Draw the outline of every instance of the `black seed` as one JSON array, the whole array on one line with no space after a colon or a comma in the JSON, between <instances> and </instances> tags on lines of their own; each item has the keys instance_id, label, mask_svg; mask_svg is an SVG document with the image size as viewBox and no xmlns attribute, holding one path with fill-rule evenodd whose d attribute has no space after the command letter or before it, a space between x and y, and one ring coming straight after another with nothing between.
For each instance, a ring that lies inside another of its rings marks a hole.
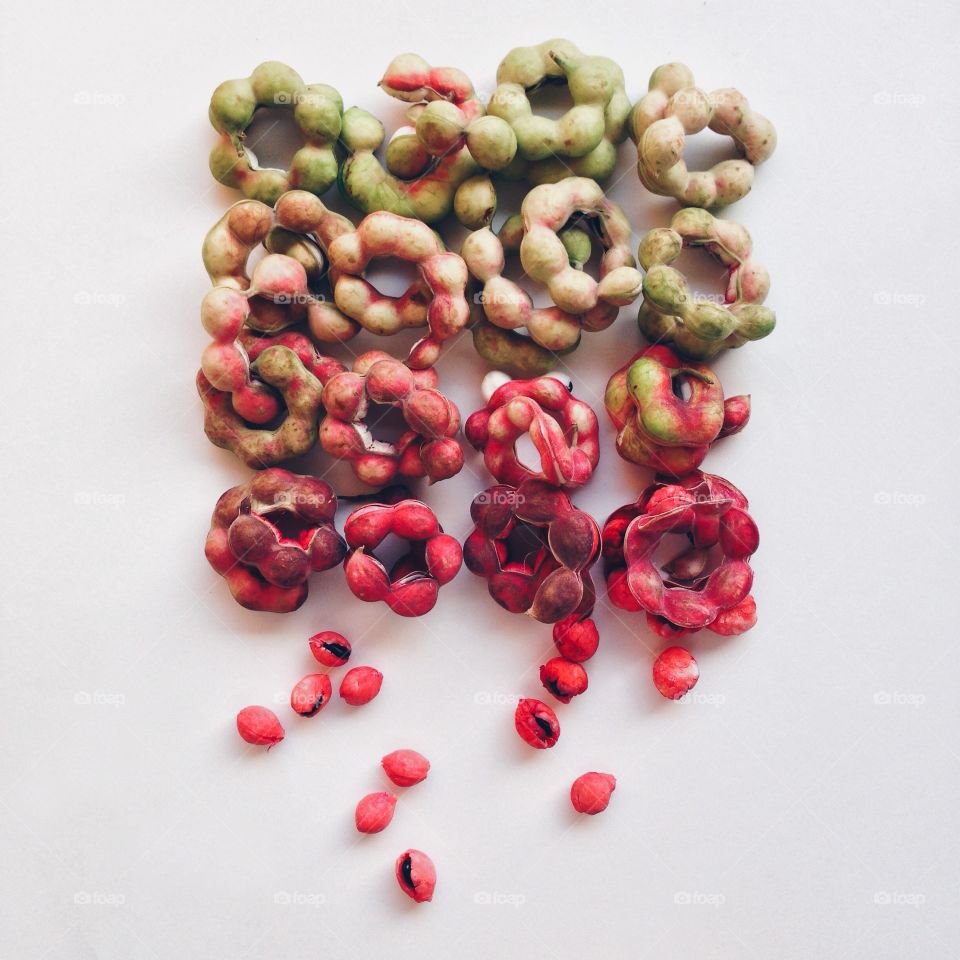
<instances>
[{"instance_id":1,"label":"black seed","mask_svg":"<svg viewBox=\"0 0 960 960\"><path fill-rule=\"evenodd\" d=\"M537 716L533 716L535 721L542 731L543 739L547 739L553 737L553 729L552 725L549 721Z\"/></svg>"},{"instance_id":2,"label":"black seed","mask_svg":"<svg viewBox=\"0 0 960 960\"><path fill-rule=\"evenodd\" d=\"M412 860L410 856L404 858L401 864L401 875L404 885L412 890L414 888L414 884L412 876Z\"/></svg>"},{"instance_id":3,"label":"black seed","mask_svg":"<svg viewBox=\"0 0 960 960\"><path fill-rule=\"evenodd\" d=\"M321 646L340 660L348 660L351 651L342 644L334 642L326 642Z\"/></svg>"}]
</instances>

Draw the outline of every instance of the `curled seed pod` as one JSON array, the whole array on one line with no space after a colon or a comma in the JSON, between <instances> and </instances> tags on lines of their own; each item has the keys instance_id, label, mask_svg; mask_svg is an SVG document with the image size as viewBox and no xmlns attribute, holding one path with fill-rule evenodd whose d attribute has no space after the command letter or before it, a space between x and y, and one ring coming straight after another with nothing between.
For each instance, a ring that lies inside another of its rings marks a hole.
<instances>
[{"instance_id":1,"label":"curled seed pod","mask_svg":"<svg viewBox=\"0 0 960 960\"><path fill-rule=\"evenodd\" d=\"M397 802L397 796L388 792L369 793L358 802L355 813L355 819L356 829L362 833L378 833L385 829L392 820Z\"/></svg>"},{"instance_id":2,"label":"curled seed pod","mask_svg":"<svg viewBox=\"0 0 960 960\"><path fill-rule=\"evenodd\" d=\"M653 678L656 688L665 698L675 700L680 698L695 686L699 677L699 669L696 661L689 651L682 647L674 646L663 651L656 659L653 666Z\"/></svg>"},{"instance_id":3,"label":"curled seed pod","mask_svg":"<svg viewBox=\"0 0 960 960\"><path fill-rule=\"evenodd\" d=\"M412 899L416 902L426 902L432 899L437 879L435 866L429 856L419 850L411 849L401 854L397 859L395 867L396 878L402 890Z\"/></svg>"},{"instance_id":4,"label":"curled seed pod","mask_svg":"<svg viewBox=\"0 0 960 960\"><path fill-rule=\"evenodd\" d=\"M381 763L384 770L389 779L395 784L402 787L408 787L423 781L427 776L430 768L430 764L426 757L415 751L407 749L402 749L393 752L383 757Z\"/></svg>"},{"instance_id":5,"label":"curled seed pod","mask_svg":"<svg viewBox=\"0 0 960 960\"><path fill-rule=\"evenodd\" d=\"M553 639L558 651L562 657L578 663L588 660L595 654L599 644L599 634L595 623L591 618L579 619L575 613L554 624L553 630Z\"/></svg>"},{"instance_id":6,"label":"curled seed pod","mask_svg":"<svg viewBox=\"0 0 960 960\"><path fill-rule=\"evenodd\" d=\"M560 734L560 726L557 716L551 708L541 701L533 698L525 698L520 700L515 712L515 726L520 737L527 743L537 749L546 749L555 746Z\"/></svg>"},{"instance_id":7,"label":"curled seed pod","mask_svg":"<svg viewBox=\"0 0 960 960\"><path fill-rule=\"evenodd\" d=\"M247 743L271 747L284 739L284 730L279 720L274 712L264 706L246 706L237 714L236 721L237 729L240 735Z\"/></svg>"},{"instance_id":8,"label":"curled seed pod","mask_svg":"<svg viewBox=\"0 0 960 960\"><path fill-rule=\"evenodd\" d=\"M305 717L313 717L326 705L332 694L331 682L327 674L315 673L304 676L294 687L291 694L291 707L298 714Z\"/></svg>"},{"instance_id":9,"label":"curled seed pod","mask_svg":"<svg viewBox=\"0 0 960 960\"><path fill-rule=\"evenodd\" d=\"M569 703L573 697L586 691L588 684L588 678L585 670L579 663L560 657L554 657L540 667L540 678L543 685L558 701L565 703Z\"/></svg>"},{"instance_id":10,"label":"curled seed pod","mask_svg":"<svg viewBox=\"0 0 960 960\"><path fill-rule=\"evenodd\" d=\"M577 778L571 786L570 796L572 805L577 812L592 815L598 814L607 808L612 794L616 786L616 778L611 774L596 772L588 772Z\"/></svg>"},{"instance_id":11,"label":"curled seed pod","mask_svg":"<svg viewBox=\"0 0 960 960\"><path fill-rule=\"evenodd\" d=\"M339 633L332 631L322 631L309 638L308 643L312 654L317 661L325 666L334 667L344 665L351 655L352 648L348 640Z\"/></svg>"},{"instance_id":12,"label":"curled seed pod","mask_svg":"<svg viewBox=\"0 0 960 960\"><path fill-rule=\"evenodd\" d=\"M383 677L382 673L374 668L367 666L359 666L353 668L346 673L341 682L339 689L340 697L349 704L354 706L366 704L376 697L381 688Z\"/></svg>"}]
</instances>

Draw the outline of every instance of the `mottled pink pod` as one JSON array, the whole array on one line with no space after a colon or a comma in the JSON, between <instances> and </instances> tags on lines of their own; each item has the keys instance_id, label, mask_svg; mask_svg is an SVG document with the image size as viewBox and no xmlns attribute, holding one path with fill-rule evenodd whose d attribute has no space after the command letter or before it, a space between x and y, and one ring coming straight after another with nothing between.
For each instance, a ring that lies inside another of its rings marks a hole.
<instances>
[{"instance_id":1,"label":"mottled pink pod","mask_svg":"<svg viewBox=\"0 0 960 960\"><path fill-rule=\"evenodd\" d=\"M538 479L554 485L572 489L583 484L589 479L599 460L599 429L596 415L588 404L576 399L556 377L546 376L530 380L509 380L495 390L484 408L471 415L464 428L465 435L475 448L482 451L487 468L500 483L516 486L529 479ZM525 434L529 435L540 457L541 469L535 472L520 461L515 444Z\"/></svg>"},{"instance_id":2,"label":"mottled pink pod","mask_svg":"<svg viewBox=\"0 0 960 960\"><path fill-rule=\"evenodd\" d=\"M345 664L351 655L352 649L348 640L340 634L334 631L322 631L309 638L308 643L311 653L318 662L329 667L336 667Z\"/></svg>"},{"instance_id":3,"label":"mottled pink pod","mask_svg":"<svg viewBox=\"0 0 960 960\"><path fill-rule=\"evenodd\" d=\"M416 902L426 902L432 900L437 879L435 866L429 856L418 850L410 849L401 854L397 859L395 866L395 872L398 883L403 891Z\"/></svg>"},{"instance_id":4,"label":"mottled pink pod","mask_svg":"<svg viewBox=\"0 0 960 960\"><path fill-rule=\"evenodd\" d=\"M661 480L647 488L634 503L620 508L607 519L602 535L602 548L606 571L608 596L618 608L646 611L649 627L664 639L677 639L714 623L735 632L739 621L735 615L726 620L720 615L737 607L749 594L754 577L748 561L760 542L757 527L747 511L747 499L731 483L713 475L695 472L671 484ZM684 535L690 547L665 562L655 561L654 556L665 536ZM743 623L748 630L751 611L745 606Z\"/></svg>"},{"instance_id":5,"label":"mottled pink pod","mask_svg":"<svg viewBox=\"0 0 960 960\"><path fill-rule=\"evenodd\" d=\"M340 697L347 703L354 706L363 705L369 702L377 696L381 688L383 677L382 673L374 668L367 666L358 666L351 669L345 674L340 683L339 692Z\"/></svg>"},{"instance_id":6,"label":"mottled pink pod","mask_svg":"<svg viewBox=\"0 0 960 960\"><path fill-rule=\"evenodd\" d=\"M554 657L540 667L540 680L544 687L558 700L563 703L568 703L576 696L586 691L588 684L588 678L585 669L578 663L563 657Z\"/></svg>"},{"instance_id":7,"label":"mottled pink pod","mask_svg":"<svg viewBox=\"0 0 960 960\"><path fill-rule=\"evenodd\" d=\"M413 370L383 351L368 351L355 359L352 371L339 374L328 381L322 394L326 415L318 428L320 444L328 455L350 463L358 479L372 486L382 486L393 481L395 477L426 477L430 483L454 476L463 466L463 451L455 437L460 427L460 415L456 406L437 389L438 377L434 370ZM407 428L395 441L376 439L373 431L383 413L370 410L372 404L393 407L401 413Z\"/></svg>"},{"instance_id":8,"label":"mottled pink pod","mask_svg":"<svg viewBox=\"0 0 960 960\"><path fill-rule=\"evenodd\" d=\"M570 793L571 803L577 812L590 815L596 815L606 809L616 785L616 778L611 774L596 772L588 772L578 777L572 784Z\"/></svg>"},{"instance_id":9,"label":"mottled pink pod","mask_svg":"<svg viewBox=\"0 0 960 960\"><path fill-rule=\"evenodd\" d=\"M396 795L384 792L368 794L358 802L355 812L355 824L358 832L370 834L381 832L389 825L393 818L397 801Z\"/></svg>"},{"instance_id":10,"label":"mottled pink pod","mask_svg":"<svg viewBox=\"0 0 960 960\"><path fill-rule=\"evenodd\" d=\"M579 619L577 614L572 614L553 625L553 639L558 651L562 657L578 663L588 660L595 654L599 644L599 634L595 623L591 618Z\"/></svg>"},{"instance_id":11,"label":"mottled pink pod","mask_svg":"<svg viewBox=\"0 0 960 960\"><path fill-rule=\"evenodd\" d=\"M751 412L751 395L739 395L728 398L724 401L724 416L722 428L718 436L722 438L740 432L748 423Z\"/></svg>"},{"instance_id":12,"label":"mottled pink pod","mask_svg":"<svg viewBox=\"0 0 960 960\"><path fill-rule=\"evenodd\" d=\"M264 745L269 748L284 739L284 730L279 720L274 712L263 706L247 706L238 713L236 719L237 730L242 738L248 743L255 745Z\"/></svg>"},{"instance_id":13,"label":"mottled pink pod","mask_svg":"<svg viewBox=\"0 0 960 960\"><path fill-rule=\"evenodd\" d=\"M401 749L384 756L380 762L388 778L397 786L408 787L423 781L428 775L430 768L430 764L426 757L415 751L407 749Z\"/></svg>"},{"instance_id":14,"label":"mottled pink pod","mask_svg":"<svg viewBox=\"0 0 960 960\"><path fill-rule=\"evenodd\" d=\"M610 378L605 394L605 408L618 431L617 450L623 458L666 475L681 477L698 468L715 440L741 430L749 420L750 404L748 395L724 400L722 387L715 373L705 365L682 360L670 347L658 344L638 352Z\"/></svg>"},{"instance_id":15,"label":"mottled pink pod","mask_svg":"<svg viewBox=\"0 0 960 960\"><path fill-rule=\"evenodd\" d=\"M330 679L327 674L315 673L303 677L295 686L291 694L291 706L294 711L304 717L313 717L326 705L330 698L332 691Z\"/></svg>"},{"instance_id":16,"label":"mottled pink pod","mask_svg":"<svg viewBox=\"0 0 960 960\"><path fill-rule=\"evenodd\" d=\"M656 659L653 665L653 681L658 691L663 697L673 700L679 699L695 686L699 677L699 669L696 661L689 651L682 647L674 646L663 651Z\"/></svg>"},{"instance_id":17,"label":"mottled pink pod","mask_svg":"<svg viewBox=\"0 0 960 960\"><path fill-rule=\"evenodd\" d=\"M553 747L559 739L560 733L559 721L554 711L542 701L532 698L524 698L519 701L515 713L515 726L520 738L536 749L545 749Z\"/></svg>"}]
</instances>

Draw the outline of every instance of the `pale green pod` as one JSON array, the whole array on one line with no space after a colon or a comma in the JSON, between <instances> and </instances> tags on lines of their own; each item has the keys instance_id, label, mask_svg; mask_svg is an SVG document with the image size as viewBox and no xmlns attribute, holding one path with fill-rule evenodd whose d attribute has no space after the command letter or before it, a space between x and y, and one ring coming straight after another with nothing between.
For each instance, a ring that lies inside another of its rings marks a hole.
<instances>
[{"instance_id":1,"label":"pale green pod","mask_svg":"<svg viewBox=\"0 0 960 960\"><path fill-rule=\"evenodd\" d=\"M422 145L414 128L400 128L391 138L387 145L384 156L386 169L392 174L402 179L413 179L426 171L432 161L432 157Z\"/></svg>"},{"instance_id":2,"label":"pale green pod","mask_svg":"<svg viewBox=\"0 0 960 960\"><path fill-rule=\"evenodd\" d=\"M517 138L511 126L500 118L492 116L483 116L472 122L467 130L466 137L467 146L475 160L486 170L499 171L508 166L515 159L517 148Z\"/></svg>"},{"instance_id":3,"label":"pale green pod","mask_svg":"<svg viewBox=\"0 0 960 960\"><path fill-rule=\"evenodd\" d=\"M487 226L491 223L496 211L497 201L496 191L488 174L480 174L467 179L458 187L454 197L454 212L459 222L468 229L477 230Z\"/></svg>"},{"instance_id":4,"label":"pale green pod","mask_svg":"<svg viewBox=\"0 0 960 960\"><path fill-rule=\"evenodd\" d=\"M461 109L455 105L446 101L439 100L428 103L416 120L416 134L421 143L428 152L435 156L442 156L459 144L467 129L466 119Z\"/></svg>"},{"instance_id":5,"label":"pale green pod","mask_svg":"<svg viewBox=\"0 0 960 960\"><path fill-rule=\"evenodd\" d=\"M776 146L776 134L771 122L751 109L745 97L737 90L726 88L707 94L694 86L692 73L683 64L671 63L657 68L651 77L649 91L634 107L629 123L638 151L638 174L644 185L655 194L673 197L688 206L712 207L729 205L747 194L753 186L754 167L769 158ZM707 127L730 138L744 159L720 162L706 171L689 171L682 158L687 137Z\"/></svg>"},{"instance_id":6,"label":"pale green pod","mask_svg":"<svg viewBox=\"0 0 960 960\"><path fill-rule=\"evenodd\" d=\"M300 188L320 196L337 178L337 159L333 150L341 131L342 101L337 91L329 85L319 84L307 86L293 69L274 60L258 66L248 79L226 81L218 86L211 97L209 118L221 137L210 153L209 166L214 177L225 185L239 189L248 197L272 205L286 189ZM245 142L246 131L260 108L289 109L305 143L293 157L288 171L260 167L254 152Z\"/></svg>"}]
</instances>

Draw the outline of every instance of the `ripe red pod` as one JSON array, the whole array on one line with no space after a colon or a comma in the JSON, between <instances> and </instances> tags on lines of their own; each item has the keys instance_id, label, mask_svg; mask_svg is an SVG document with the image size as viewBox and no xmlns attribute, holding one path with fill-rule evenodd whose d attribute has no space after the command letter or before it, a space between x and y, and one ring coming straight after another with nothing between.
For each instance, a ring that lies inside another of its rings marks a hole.
<instances>
[{"instance_id":1,"label":"ripe red pod","mask_svg":"<svg viewBox=\"0 0 960 960\"><path fill-rule=\"evenodd\" d=\"M237 714L236 721L237 729L241 737L248 743L270 747L283 740L284 736L284 730L279 720L274 712L265 707L253 705L245 707Z\"/></svg>"},{"instance_id":2,"label":"ripe red pod","mask_svg":"<svg viewBox=\"0 0 960 960\"><path fill-rule=\"evenodd\" d=\"M401 854L397 859L395 866L395 872L398 883L403 891L416 902L426 902L432 899L437 879L435 866L429 856L419 850L411 849Z\"/></svg>"},{"instance_id":3,"label":"ripe red pod","mask_svg":"<svg viewBox=\"0 0 960 960\"><path fill-rule=\"evenodd\" d=\"M355 819L356 829L362 833L378 833L385 829L392 820L397 802L397 796L388 792L369 793L358 802L355 813Z\"/></svg>"},{"instance_id":4,"label":"ripe red pod","mask_svg":"<svg viewBox=\"0 0 960 960\"><path fill-rule=\"evenodd\" d=\"M376 697L381 688L383 677L381 672L369 666L357 666L348 671L344 676L339 687L339 696L350 705L364 705Z\"/></svg>"},{"instance_id":5,"label":"ripe red pod","mask_svg":"<svg viewBox=\"0 0 960 960\"><path fill-rule=\"evenodd\" d=\"M519 701L515 713L515 726L520 737L531 746L537 749L545 749L553 747L559 739L560 729L558 718L552 709L541 701L533 698L524 698Z\"/></svg>"},{"instance_id":6,"label":"ripe red pod","mask_svg":"<svg viewBox=\"0 0 960 960\"><path fill-rule=\"evenodd\" d=\"M329 667L336 667L345 664L351 655L352 649L348 640L339 633L332 631L322 631L309 638L308 643L312 654L319 663Z\"/></svg>"},{"instance_id":7,"label":"ripe red pod","mask_svg":"<svg viewBox=\"0 0 960 960\"><path fill-rule=\"evenodd\" d=\"M599 635L595 622L590 618L578 619L578 614L574 613L555 624L553 628L553 639L558 651L564 658L578 663L590 659L596 652L599 642Z\"/></svg>"},{"instance_id":8,"label":"ripe red pod","mask_svg":"<svg viewBox=\"0 0 960 960\"><path fill-rule=\"evenodd\" d=\"M682 647L674 646L663 651L656 659L653 665L653 678L656 688L665 698L675 700L680 698L695 686L699 677L699 669L696 661L689 651Z\"/></svg>"},{"instance_id":9,"label":"ripe red pod","mask_svg":"<svg viewBox=\"0 0 960 960\"><path fill-rule=\"evenodd\" d=\"M402 787L409 787L422 781L427 777L430 767L428 759L414 750L402 749L393 752L383 757L381 763L384 770L389 779L395 784Z\"/></svg>"},{"instance_id":10,"label":"ripe red pod","mask_svg":"<svg viewBox=\"0 0 960 960\"><path fill-rule=\"evenodd\" d=\"M540 667L540 679L543 686L561 702L569 703L573 697L583 693L588 687L588 678L585 670L579 663L560 657L554 657Z\"/></svg>"},{"instance_id":11,"label":"ripe red pod","mask_svg":"<svg viewBox=\"0 0 960 960\"><path fill-rule=\"evenodd\" d=\"M294 687L291 694L291 707L298 714L305 717L313 717L326 705L332 694L331 682L327 674L321 673L315 673L304 676Z\"/></svg>"},{"instance_id":12,"label":"ripe red pod","mask_svg":"<svg viewBox=\"0 0 960 960\"><path fill-rule=\"evenodd\" d=\"M697 471L670 484L661 478L644 490L635 502L618 509L608 519L601 534L609 600L622 609L646 611L649 627L664 639L676 639L716 623L718 634L731 635L749 629L756 621L755 606L747 601L754 577L748 560L760 545L757 527L747 511L748 502L740 491L723 478ZM685 536L689 545L665 564L655 559L663 539L675 535Z\"/></svg>"},{"instance_id":13,"label":"ripe red pod","mask_svg":"<svg viewBox=\"0 0 960 960\"><path fill-rule=\"evenodd\" d=\"M572 805L577 812L592 815L596 815L606 809L616 785L616 778L611 774L596 772L588 772L577 778L571 786L570 796Z\"/></svg>"},{"instance_id":14,"label":"ripe red pod","mask_svg":"<svg viewBox=\"0 0 960 960\"><path fill-rule=\"evenodd\" d=\"M356 508L345 521L344 529L350 552L344 567L347 584L353 595L367 602L383 601L397 614L408 617L419 616L429 612L435 605L440 587L449 582L460 569L463 557L459 542L443 532L435 514L426 504L411 498L392 503L371 503ZM396 561L389 572L372 551L391 533L410 542L410 550Z\"/></svg>"}]
</instances>

